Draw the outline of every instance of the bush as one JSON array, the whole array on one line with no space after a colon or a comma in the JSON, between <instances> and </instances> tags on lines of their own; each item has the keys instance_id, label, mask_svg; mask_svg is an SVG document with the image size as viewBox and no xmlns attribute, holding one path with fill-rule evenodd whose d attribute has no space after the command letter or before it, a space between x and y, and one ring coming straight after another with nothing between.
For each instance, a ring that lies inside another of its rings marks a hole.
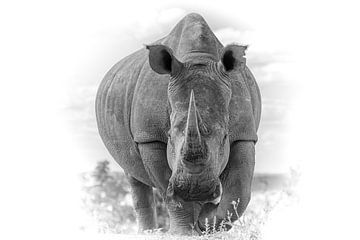
<instances>
[{"instance_id":1,"label":"bush","mask_svg":"<svg viewBox=\"0 0 360 240\"><path fill-rule=\"evenodd\" d=\"M100 232L123 233L131 232L136 229L136 219L132 204L129 184L124 173L114 171L110 171L108 160L97 162L97 165L93 171L84 173L81 175L83 183L83 187L84 195L82 199L85 210L95 219L99 226L97 230ZM167 210L160 194L157 190L154 190L154 194L159 228L169 229L168 228L169 223Z\"/></svg>"}]
</instances>

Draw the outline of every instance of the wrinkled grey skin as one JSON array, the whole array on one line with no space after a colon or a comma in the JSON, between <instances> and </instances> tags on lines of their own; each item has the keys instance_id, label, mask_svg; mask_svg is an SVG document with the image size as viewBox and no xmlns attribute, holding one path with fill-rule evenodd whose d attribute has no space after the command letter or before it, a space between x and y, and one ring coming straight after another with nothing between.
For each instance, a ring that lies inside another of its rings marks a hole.
<instances>
[{"instance_id":1,"label":"wrinkled grey skin","mask_svg":"<svg viewBox=\"0 0 360 240\"><path fill-rule=\"evenodd\" d=\"M169 35L121 60L106 75L99 88L96 101L96 113L99 132L108 150L124 170L131 185L133 201L139 224L139 230L153 229L157 227L152 187L159 189L166 202L170 217L170 232L184 234L200 233L204 229L205 217L212 227L215 216L217 226L230 212L232 221L237 219L231 202L239 199L238 215L242 214L250 199L250 192L255 160L255 144L257 140L256 132L260 121L261 103L259 90L254 78L246 65L245 53L246 47L238 45L229 45L224 48L212 32L203 18L197 14L189 14L176 25Z\"/></svg>"}]
</instances>

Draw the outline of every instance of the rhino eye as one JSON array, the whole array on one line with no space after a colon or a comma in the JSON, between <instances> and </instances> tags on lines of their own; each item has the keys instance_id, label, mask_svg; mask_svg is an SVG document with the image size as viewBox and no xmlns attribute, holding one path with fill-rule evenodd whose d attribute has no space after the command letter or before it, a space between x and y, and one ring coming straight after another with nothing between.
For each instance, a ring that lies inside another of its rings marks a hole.
<instances>
[{"instance_id":1,"label":"rhino eye","mask_svg":"<svg viewBox=\"0 0 360 240\"><path fill-rule=\"evenodd\" d=\"M227 140L228 134L225 134L223 140L222 141L222 145L224 145L226 140Z\"/></svg>"},{"instance_id":2,"label":"rhino eye","mask_svg":"<svg viewBox=\"0 0 360 240\"><path fill-rule=\"evenodd\" d=\"M205 124L201 124L201 127L200 128L202 133L206 136L206 135L210 135L211 132L209 128L207 128Z\"/></svg>"}]
</instances>

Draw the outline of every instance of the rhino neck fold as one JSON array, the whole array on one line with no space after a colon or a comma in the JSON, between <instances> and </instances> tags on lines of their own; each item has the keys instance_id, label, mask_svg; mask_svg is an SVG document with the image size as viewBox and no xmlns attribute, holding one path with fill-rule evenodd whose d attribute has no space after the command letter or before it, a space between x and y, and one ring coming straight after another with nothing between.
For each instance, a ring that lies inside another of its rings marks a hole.
<instances>
[{"instance_id":1,"label":"rhino neck fold","mask_svg":"<svg viewBox=\"0 0 360 240\"><path fill-rule=\"evenodd\" d=\"M168 36L161 40L162 44L166 45L172 49L179 60L183 62L194 57L199 56L205 57L214 61L218 61L220 57L220 52L222 51L223 47L204 19L198 14L192 13L184 17L173 29Z\"/></svg>"}]
</instances>

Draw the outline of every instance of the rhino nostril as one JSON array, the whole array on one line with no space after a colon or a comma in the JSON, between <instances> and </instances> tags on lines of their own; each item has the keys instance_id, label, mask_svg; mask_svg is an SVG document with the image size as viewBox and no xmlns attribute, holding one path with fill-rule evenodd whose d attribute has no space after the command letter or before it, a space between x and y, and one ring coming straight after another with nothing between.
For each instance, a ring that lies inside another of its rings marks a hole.
<instances>
[{"instance_id":1,"label":"rhino nostril","mask_svg":"<svg viewBox=\"0 0 360 240\"><path fill-rule=\"evenodd\" d=\"M206 230L206 228L205 224L201 223L203 222L199 220L197 221L197 225L201 233Z\"/></svg>"},{"instance_id":2,"label":"rhino nostril","mask_svg":"<svg viewBox=\"0 0 360 240\"><path fill-rule=\"evenodd\" d=\"M210 202L216 205L220 203L222 195L222 185L220 182L219 185L218 184L213 194L213 198L215 198L211 201Z\"/></svg>"}]
</instances>

